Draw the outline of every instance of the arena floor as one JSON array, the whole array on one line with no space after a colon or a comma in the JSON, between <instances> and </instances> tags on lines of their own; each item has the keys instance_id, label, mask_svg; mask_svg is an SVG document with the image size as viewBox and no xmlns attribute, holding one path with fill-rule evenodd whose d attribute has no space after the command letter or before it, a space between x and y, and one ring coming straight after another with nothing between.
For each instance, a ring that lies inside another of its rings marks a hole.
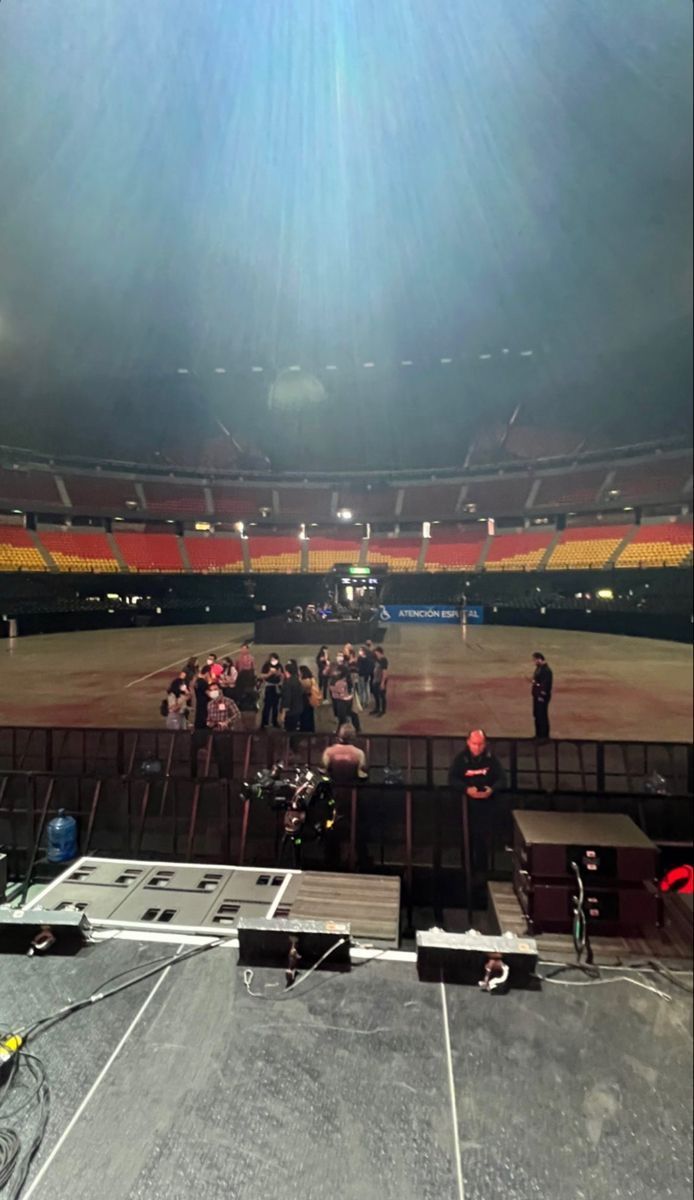
<instances>
[{"instance_id":1,"label":"arena floor","mask_svg":"<svg viewBox=\"0 0 694 1200\"><path fill-rule=\"evenodd\" d=\"M363 717L364 728L376 733L457 734L472 726L483 725L490 735L531 736L533 732L530 699L531 652L538 647L545 653L555 673L555 692L551 712L553 736L612 739L690 741L692 728L692 647L663 641L552 630L541 638L535 629L494 627L454 628L389 627L384 645L390 662L389 710L384 718ZM251 631L243 625L210 625L55 634L21 638L0 643L3 685L0 694L0 723L154 727L161 723L158 704L177 666L191 654L202 656L211 648L223 654L233 652ZM259 665L269 648L313 665L314 649L278 646L253 648ZM317 712L319 731L333 727L330 707Z\"/></svg>"}]
</instances>

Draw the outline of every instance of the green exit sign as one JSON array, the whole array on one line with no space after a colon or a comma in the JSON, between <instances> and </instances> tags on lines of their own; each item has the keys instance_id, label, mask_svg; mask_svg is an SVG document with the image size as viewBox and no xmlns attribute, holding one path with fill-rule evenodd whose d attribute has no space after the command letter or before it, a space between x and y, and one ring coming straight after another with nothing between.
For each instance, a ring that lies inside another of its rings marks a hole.
<instances>
[{"instance_id":1,"label":"green exit sign","mask_svg":"<svg viewBox=\"0 0 694 1200\"><path fill-rule=\"evenodd\" d=\"M358 566L349 566L349 576L367 577L371 575L371 569L366 566L362 567Z\"/></svg>"}]
</instances>

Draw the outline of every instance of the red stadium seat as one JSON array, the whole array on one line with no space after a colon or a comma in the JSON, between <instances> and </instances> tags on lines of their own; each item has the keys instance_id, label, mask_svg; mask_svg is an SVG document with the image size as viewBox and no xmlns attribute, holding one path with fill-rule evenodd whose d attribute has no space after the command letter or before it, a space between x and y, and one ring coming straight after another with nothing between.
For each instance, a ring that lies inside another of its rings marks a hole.
<instances>
[{"instance_id":1,"label":"red stadium seat","mask_svg":"<svg viewBox=\"0 0 694 1200\"><path fill-rule=\"evenodd\" d=\"M492 540L485 564L486 570L537 570L554 536L554 531L548 530L541 532L521 532L496 535Z\"/></svg>"},{"instance_id":2,"label":"red stadium seat","mask_svg":"<svg viewBox=\"0 0 694 1200\"><path fill-rule=\"evenodd\" d=\"M174 534L152 533L118 532L114 537L120 553L130 570L141 572L153 571L170 572L182 572L183 564L179 550L178 538Z\"/></svg>"},{"instance_id":3,"label":"red stadium seat","mask_svg":"<svg viewBox=\"0 0 694 1200\"><path fill-rule=\"evenodd\" d=\"M184 545L192 570L207 573L244 572L243 545L240 537L225 536L218 534L213 536L202 535L198 536L189 535L184 538Z\"/></svg>"},{"instance_id":4,"label":"red stadium seat","mask_svg":"<svg viewBox=\"0 0 694 1200\"><path fill-rule=\"evenodd\" d=\"M412 571L416 570L422 545L422 538L372 538L369 543L367 560L369 564L387 564L391 570L398 572Z\"/></svg>"},{"instance_id":5,"label":"red stadium seat","mask_svg":"<svg viewBox=\"0 0 694 1200\"><path fill-rule=\"evenodd\" d=\"M294 573L300 571L300 543L298 537L286 536L259 535L249 537L249 547L252 571L274 573Z\"/></svg>"},{"instance_id":6,"label":"red stadium seat","mask_svg":"<svg viewBox=\"0 0 694 1200\"><path fill-rule=\"evenodd\" d=\"M627 525L607 525L596 527L572 527L562 532L547 564L547 569L579 569L598 568L606 566L632 527Z\"/></svg>"},{"instance_id":7,"label":"red stadium seat","mask_svg":"<svg viewBox=\"0 0 694 1200\"><path fill-rule=\"evenodd\" d=\"M455 571L463 569L474 569L477 565L487 537L486 524L477 528L457 533L441 532L435 528L427 546L425 565L427 571Z\"/></svg>"},{"instance_id":8,"label":"red stadium seat","mask_svg":"<svg viewBox=\"0 0 694 1200\"><path fill-rule=\"evenodd\" d=\"M120 569L105 534L97 531L43 531L40 535L40 540L61 572L114 572Z\"/></svg>"},{"instance_id":9,"label":"red stadium seat","mask_svg":"<svg viewBox=\"0 0 694 1200\"><path fill-rule=\"evenodd\" d=\"M36 571L43 572L47 570L46 564L27 531L20 527L0 525L0 571L6 572L27 571Z\"/></svg>"},{"instance_id":10,"label":"red stadium seat","mask_svg":"<svg viewBox=\"0 0 694 1200\"><path fill-rule=\"evenodd\" d=\"M693 548L692 521L674 523L646 524L639 527L634 537L621 553L616 562L617 568L642 567L682 566L691 556Z\"/></svg>"}]
</instances>

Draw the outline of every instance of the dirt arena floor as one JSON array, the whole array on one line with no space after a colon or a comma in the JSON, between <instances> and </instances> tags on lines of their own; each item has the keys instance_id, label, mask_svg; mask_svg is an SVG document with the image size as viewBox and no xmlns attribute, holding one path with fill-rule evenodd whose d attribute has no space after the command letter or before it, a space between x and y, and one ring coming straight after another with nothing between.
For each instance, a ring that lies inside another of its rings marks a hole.
<instances>
[{"instance_id":1,"label":"dirt arena floor","mask_svg":"<svg viewBox=\"0 0 694 1200\"><path fill-rule=\"evenodd\" d=\"M535 629L497 627L447 628L389 627L384 645L390 662L389 709L384 719L363 715L364 729L381 733L458 734L472 726L483 725L490 735L533 736L530 695L531 653L535 648L544 651L555 673L555 692L551 710L553 736L611 739L689 741L692 734L692 647L662 641L551 630L541 637ZM209 649L231 654L251 632L245 625L210 625L42 635L0 642L0 724L155 727L160 724L159 703L175 670L191 653L202 657ZM313 665L317 647L253 647L258 666L269 649ZM326 705L316 713L318 730L332 729L332 713Z\"/></svg>"}]
</instances>

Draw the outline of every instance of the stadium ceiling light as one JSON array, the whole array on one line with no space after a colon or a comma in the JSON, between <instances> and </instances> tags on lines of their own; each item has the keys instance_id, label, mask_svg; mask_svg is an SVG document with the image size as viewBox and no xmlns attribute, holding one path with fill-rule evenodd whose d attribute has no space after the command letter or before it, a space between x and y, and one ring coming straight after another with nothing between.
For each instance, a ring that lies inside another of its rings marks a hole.
<instances>
[{"instance_id":1,"label":"stadium ceiling light","mask_svg":"<svg viewBox=\"0 0 694 1200\"><path fill-rule=\"evenodd\" d=\"M353 516L352 510L346 508L342 508L337 511L336 515L339 520L344 521L351 521Z\"/></svg>"},{"instance_id":2,"label":"stadium ceiling light","mask_svg":"<svg viewBox=\"0 0 694 1200\"><path fill-rule=\"evenodd\" d=\"M250 369L255 373L261 373L263 372L263 368L261 366L255 365ZM298 368L290 368L293 369L300 369Z\"/></svg>"},{"instance_id":3,"label":"stadium ceiling light","mask_svg":"<svg viewBox=\"0 0 694 1200\"><path fill-rule=\"evenodd\" d=\"M480 360L488 360L492 358L492 357L491 353L484 353L479 355Z\"/></svg>"},{"instance_id":4,"label":"stadium ceiling light","mask_svg":"<svg viewBox=\"0 0 694 1200\"><path fill-rule=\"evenodd\" d=\"M451 364L453 360L449 357L443 357L441 358L440 359L440 363L443 364Z\"/></svg>"},{"instance_id":5,"label":"stadium ceiling light","mask_svg":"<svg viewBox=\"0 0 694 1200\"><path fill-rule=\"evenodd\" d=\"M506 355L509 354L509 349L507 348L502 348L502 354Z\"/></svg>"},{"instance_id":6,"label":"stadium ceiling light","mask_svg":"<svg viewBox=\"0 0 694 1200\"><path fill-rule=\"evenodd\" d=\"M368 361L363 363L363 367L366 368L373 368L375 365L375 363L371 361Z\"/></svg>"},{"instance_id":7,"label":"stadium ceiling light","mask_svg":"<svg viewBox=\"0 0 694 1200\"><path fill-rule=\"evenodd\" d=\"M183 367L179 367L176 372L180 375L187 375L190 373L188 368Z\"/></svg>"},{"instance_id":8,"label":"stadium ceiling light","mask_svg":"<svg viewBox=\"0 0 694 1200\"><path fill-rule=\"evenodd\" d=\"M529 349L520 352L520 356L523 357L529 357L533 355L533 350Z\"/></svg>"},{"instance_id":9,"label":"stadium ceiling light","mask_svg":"<svg viewBox=\"0 0 694 1200\"><path fill-rule=\"evenodd\" d=\"M297 372L301 370L301 366L294 364L296 365L291 365L289 368L290 371L294 371Z\"/></svg>"},{"instance_id":10,"label":"stadium ceiling light","mask_svg":"<svg viewBox=\"0 0 694 1200\"><path fill-rule=\"evenodd\" d=\"M226 368L220 367L218 367L214 369L214 373L219 374L226 374Z\"/></svg>"},{"instance_id":11,"label":"stadium ceiling light","mask_svg":"<svg viewBox=\"0 0 694 1200\"><path fill-rule=\"evenodd\" d=\"M21 510L16 508L11 510L14 515L23 515L23 510Z\"/></svg>"},{"instance_id":12,"label":"stadium ceiling light","mask_svg":"<svg viewBox=\"0 0 694 1200\"><path fill-rule=\"evenodd\" d=\"M334 371L338 369L336 365L332 364L325 366L325 370L328 371Z\"/></svg>"},{"instance_id":13,"label":"stadium ceiling light","mask_svg":"<svg viewBox=\"0 0 694 1200\"><path fill-rule=\"evenodd\" d=\"M411 360L401 360L401 365L404 366L409 366L413 365L413 361Z\"/></svg>"}]
</instances>

